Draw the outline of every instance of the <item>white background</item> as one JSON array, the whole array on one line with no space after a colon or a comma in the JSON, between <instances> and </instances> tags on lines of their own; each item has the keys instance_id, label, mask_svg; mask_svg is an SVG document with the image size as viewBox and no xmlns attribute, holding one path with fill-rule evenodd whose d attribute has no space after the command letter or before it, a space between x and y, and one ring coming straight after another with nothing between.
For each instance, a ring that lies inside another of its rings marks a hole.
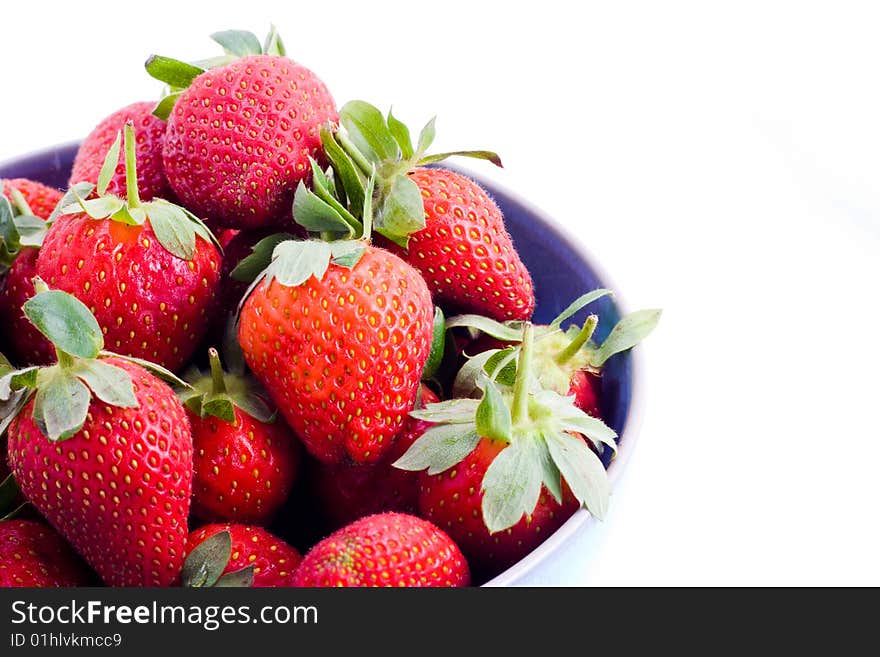
<instances>
[{"instance_id":1,"label":"white background","mask_svg":"<svg viewBox=\"0 0 880 657\"><path fill-rule=\"evenodd\" d=\"M649 399L639 445L613 498L610 517L580 541L581 558L560 564L553 583L619 585L880 584L878 377L878 284L880 273L880 41L871 4L744 3L510 2L211 2L209 11L153 0L136 14L129 3L13 3L4 7L0 59L4 92L0 106L0 160L85 135L102 117L129 102L156 97L160 87L141 70L151 51L193 60L215 53L208 33L236 26L264 34L271 20L279 26L291 55L320 74L340 103L355 97L371 100L415 125L438 114L438 148L495 148L506 161L503 172L478 163L472 169L516 190L564 224L611 275L628 307L664 307L662 325L643 347Z\"/></svg>"}]
</instances>

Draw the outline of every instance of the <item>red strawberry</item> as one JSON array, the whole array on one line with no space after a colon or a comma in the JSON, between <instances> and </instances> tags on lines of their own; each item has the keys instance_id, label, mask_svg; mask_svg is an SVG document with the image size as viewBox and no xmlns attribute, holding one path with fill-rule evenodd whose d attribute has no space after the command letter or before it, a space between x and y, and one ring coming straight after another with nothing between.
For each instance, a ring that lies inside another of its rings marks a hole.
<instances>
[{"instance_id":1,"label":"red strawberry","mask_svg":"<svg viewBox=\"0 0 880 657\"><path fill-rule=\"evenodd\" d=\"M53 353L51 345L24 317L21 311L22 304L35 293L31 279L36 275L38 247L21 245L17 253L11 255L11 263L0 288L0 330L14 360L20 363L45 364L51 360ZM10 200L13 213L21 217L36 217L44 220L48 218L57 204L61 201L62 193L38 182L25 179L1 180L4 196ZM45 229L31 233L28 244L38 244L42 239ZM21 194L17 199L13 188Z\"/></svg>"},{"instance_id":2,"label":"red strawberry","mask_svg":"<svg viewBox=\"0 0 880 657\"><path fill-rule=\"evenodd\" d=\"M458 547L444 532L429 522L411 515L396 513L385 513L365 517L339 530L316 545L307 553L294 577L294 585L328 587L335 586L358 587L376 586L395 587L457 587L470 585L470 575L468 565Z\"/></svg>"},{"instance_id":3,"label":"red strawberry","mask_svg":"<svg viewBox=\"0 0 880 657\"><path fill-rule=\"evenodd\" d=\"M92 583L92 578L86 566L55 531L51 527L36 521L16 519L0 522L0 588L15 587L66 587L87 586Z\"/></svg>"},{"instance_id":4,"label":"red strawberry","mask_svg":"<svg viewBox=\"0 0 880 657\"><path fill-rule=\"evenodd\" d=\"M487 470L500 452L508 446L505 442L482 438L472 452L459 463L444 472L432 475L422 473L420 481L419 514L441 527L456 541L468 558L476 573L486 577L494 575L520 560L539 545L562 525L581 506L567 485L563 485L562 503L556 501L546 487L542 486L539 498L530 515L523 517L513 525L494 535L487 527L482 514L483 493L481 487Z\"/></svg>"},{"instance_id":5,"label":"red strawberry","mask_svg":"<svg viewBox=\"0 0 880 657\"><path fill-rule=\"evenodd\" d=\"M475 357L463 369L455 385L460 390L468 377L482 394L482 399L462 398L427 406L423 411L413 411L414 418L435 422L394 465L407 470L425 470L420 483L419 512L451 534L480 576L489 576L514 563L541 543L583 504L598 518L604 517L610 492L603 463L581 435L586 436L596 448L615 445L616 434L597 418L591 417L575 406L572 398L540 385L541 370L533 359L539 347L534 326L526 322L522 329L522 345L508 352L489 352L490 358Z\"/></svg>"},{"instance_id":6,"label":"red strawberry","mask_svg":"<svg viewBox=\"0 0 880 657\"><path fill-rule=\"evenodd\" d=\"M334 101L323 82L309 69L287 58L277 39L262 52L255 49L244 57L193 76L199 69L180 63L181 71L192 79L170 109L163 155L164 165L169 183L184 205L200 215L208 216L219 225L237 228L255 228L277 223L288 214L296 185L310 176L310 158L321 155L320 126L338 120ZM148 72L167 82L168 59L162 58L161 73L154 65L158 58L151 58L146 64ZM223 45L223 34L212 36ZM180 78L175 76L175 86L181 86Z\"/></svg>"},{"instance_id":7,"label":"red strawberry","mask_svg":"<svg viewBox=\"0 0 880 657\"><path fill-rule=\"evenodd\" d=\"M365 163L375 167L377 193L372 195L377 232L389 241L378 242L405 259L423 275L437 303L445 308L479 313L501 320L527 320L534 312L535 300L531 277L516 252L499 208L480 186L464 176L447 170L426 168L421 165L439 161L451 155L464 155L489 160L500 166L499 156L487 151L466 151L424 156L434 136L433 120L422 130L415 148L410 141L408 129L390 114L385 120L378 109L362 101L352 101L339 110L341 126L335 133L323 132L324 147L354 215L365 193L356 182L373 171Z\"/></svg>"},{"instance_id":8,"label":"red strawberry","mask_svg":"<svg viewBox=\"0 0 880 657\"><path fill-rule=\"evenodd\" d=\"M334 527L340 527L367 515L390 511L415 513L418 505L419 479L418 474L394 468L390 465L403 455L417 438L431 425L427 422L407 416L402 431L385 457L375 465L358 465L346 463L335 465L316 464L313 472L315 492L325 514ZM440 402L439 398L428 388L422 384L417 408L423 408L425 404Z\"/></svg>"},{"instance_id":9,"label":"red strawberry","mask_svg":"<svg viewBox=\"0 0 880 657\"><path fill-rule=\"evenodd\" d=\"M119 133L128 121L133 122L137 138L136 151L138 192L142 200L147 201L157 197L169 198L169 191L162 164L162 149L166 127L165 122L151 113L155 103L147 101L134 103L118 110L101 121L82 142L75 157L70 177L70 183L87 182L96 185L107 153ZM118 196L126 196L125 165L119 163L107 189L108 193Z\"/></svg>"},{"instance_id":10,"label":"red strawberry","mask_svg":"<svg viewBox=\"0 0 880 657\"><path fill-rule=\"evenodd\" d=\"M104 331L108 347L122 354L150 360L172 370L178 369L189 359L207 328L208 315L219 277L220 255L208 230L186 210L161 199L141 203L136 189L128 188L128 201L106 194L99 183L99 198L70 205L53 224L46 237L37 262L38 274L52 286L75 295L89 307ZM133 131L129 122L126 126L126 165L134 178L136 173ZM112 161L118 153L118 140L107 157Z\"/></svg>"},{"instance_id":11,"label":"red strawberry","mask_svg":"<svg viewBox=\"0 0 880 657\"><path fill-rule=\"evenodd\" d=\"M14 198L10 191L12 187L19 191L25 200L32 214L43 219L47 219L63 196L62 192L39 182L22 178L15 179L0 179L5 197L14 202Z\"/></svg>"},{"instance_id":12,"label":"red strawberry","mask_svg":"<svg viewBox=\"0 0 880 657\"><path fill-rule=\"evenodd\" d=\"M199 519L210 522L227 521L263 525L268 524L289 495L299 468L300 456L298 441L285 423L276 421L262 399L252 389L254 385L241 374L224 374L217 351L210 349L211 375L193 381L194 391L184 398L191 424L194 450L193 513Z\"/></svg>"},{"instance_id":13,"label":"red strawberry","mask_svg":"<svg viewBox=\"0 0 880 657\"><path fill-rule=\"evenodd\" d=\"M293 587L294 576L302 558L297 550L260 527L238 524L210 524L193 531L189 536L187 565L184 576L184 586L214 586L218 577L234 575L251 575L247 580L235 579L234 585L249 585L255 587ZM208 554L200 554L199 548L222 533L226 533L226 544L217 550L217 543L208 546ZM214 581L207 583L203 581L193 581L200 570L206 570L214 575ZM232 580L221 584L233 585ZM199 568L206 563L207 568Z\"/></svg>"},{"instance_id":14,"label":"red strawberry","mask_svg":"<svg viewBox=\"0 0 880 657\"><path fill-rule=\"evenodd\" d=\"M500 320L525 320L531 318L535 305L534 291L530 274L522 262L505 227L502 213L496 204L478 184L463 175L443 169L416 168L408 174L422 193L425 212L425 228L411 234L406 249L399 249L405 259L423 274L437 303L453 310L478 313Z\"/></svg>"},{"instance_id":15,"label":"red strawberry","mask_svg":"<svg viewBox=\"0 0 880 657\"><path fill-rule=\"evenodd\" d=\"M392 445L414 403L421 374L430 351L433 326L431 298L423 279L413 268L389 252L355 241L319 242L290 240L275 247L273 261L242 307L239 340L248 366L272 396L276 406L313 456L326 463L338 463L347 457L358 463L378 462Z\"/></svg>"},{"instance_id":16,"label":"red strawberry","mask_svg":"<svg viewBox=\"0 0 880 657\"><path fill-rule=\"evenodd\" d=\"M18 411L8 428L9 464L24 495L110 586L167 586L177 579L183 562L192 483L192 443L186 413L171 388L140 366L117 356L98 358L104 345L100 328L83 303L61 291L42 291L40 283L37 295L24 305L25 314L53 343L58 353L58 364L38 370L31 368L5 375L0 393Z\"/></svg>"}]
</instances>

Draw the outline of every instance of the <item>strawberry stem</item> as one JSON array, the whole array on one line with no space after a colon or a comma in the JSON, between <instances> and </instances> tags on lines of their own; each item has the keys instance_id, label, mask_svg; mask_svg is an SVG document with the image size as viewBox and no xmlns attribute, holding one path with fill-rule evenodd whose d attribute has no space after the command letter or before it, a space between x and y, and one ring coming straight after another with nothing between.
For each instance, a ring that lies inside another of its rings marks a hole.
<instances>
[{"instance_id":1,"label":"strawberry stem","mask_svg":"<svg viewBox=\"0 0 880 657\"><path fill-rule=\"evenodd\" d=\"M141 206L141 202L138 191L136 161L136 145L133 122L130 120L125 123L124 130L124 152L127 198L127 203L129 208L137 208Z\"/></svg>"},{"instance_id":2,"label":"strawberry stem","mask_svg":"<svg viewBox=\"0 0 880 657\"><path fill-rule=\"evenodd\" d=\"M218 351L213 347L209 349L209 358L212 380L212 393L215 395L227 393L223 370Z\"/></svg>"},{"instance_id":3,"label":"strawberry stem","mask_svg":"<svg viewBox=\"0 0 880 657\"><path fill-rule=\"evenodd\" d=\"M555 360L557 364L562 365L569 361L593 335L598 323L598 317L595 315L589 315L586 320L582 328L568 346L557 356Z\"/></svg>"},{"instance_id":4,"label":"strawberry stem","mask_svg":"<svg viewBox=\"0 0 880 657\"><path fill-rule=\"evenodd\" d=\"M533 333L533 327L530 322L526 322L523 327L523 333L520 354L518 359L511 414L511 421L515 425L527 419L529 414L528 403L528 383L531 376Z\"/></svg>"}]
</instances>

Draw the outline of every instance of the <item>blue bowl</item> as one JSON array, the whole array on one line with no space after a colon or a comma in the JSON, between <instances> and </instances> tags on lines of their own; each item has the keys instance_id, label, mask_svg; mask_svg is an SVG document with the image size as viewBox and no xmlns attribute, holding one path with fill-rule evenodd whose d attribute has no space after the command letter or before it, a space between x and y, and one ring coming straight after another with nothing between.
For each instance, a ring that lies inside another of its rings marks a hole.
<instances>
[{"instance_id":1,"label":"blue bowl","mask_svg":"<svg viewBox=\"0 0 880 657\"><path fill-rule=\"evenodd\" d=\"M478 181L494 198L503 212L507 226L521 257L532 276L536 291L537 306L534 318L535 323L547 323L580 294L599 287L613 289L615 299L606 297L589 306L589 312L598 314L600 320L595 335L602 339L621 317L618 291L587 253L548 217L512 192L492 183L488 183L469 171L458 170ZM629 352L613 356L606 364L602 379L602 404L606 422L619 434L619 452L609 463L610 450L606 450L605 463L613 485L632 451L641 418L641 398L636 354ZM542 584L578 584L568 579L578 565L570 560L578 558L566 549L588 528L592 516L581 509L531 554L487 583L492 586ZM78 144L72 143L44 150L0 164L0 178L29 178L60 189L65 189ZM583 323L588 310L584 310L569 321Z\"/></svg>"}]
</instances>

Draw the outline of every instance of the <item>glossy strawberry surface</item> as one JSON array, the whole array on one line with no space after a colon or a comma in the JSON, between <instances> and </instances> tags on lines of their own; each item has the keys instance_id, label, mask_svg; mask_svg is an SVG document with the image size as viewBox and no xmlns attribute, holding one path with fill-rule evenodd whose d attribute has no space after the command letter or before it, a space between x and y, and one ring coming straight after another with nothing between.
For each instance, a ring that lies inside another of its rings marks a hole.
<instances>
[{"instance_id":1,"label":"glossy strawberry surface","mask_svg":"<svg viewBox=\"0 0 880 657\"><path fill-rule=\"evenodd\" d=\"M420 376L431 347L433 308L425 282L415 269L389 252L369 246L353 269L331 264L320 281L313 276L301 285L288 287L275 280L261 282L246 300L240 318L239 339L247 364L272 397L275 405L312 455L326 463L338 463L347 458L359 463L377 462L390 449L416 399Z\"/></svg>"},{"instance_id":2,"label":"glossy strawberry surface","mask_svg":"<svg viewBox=\"0 0 880 657\"><path fill-rule=\"evenodd\" d=\"M92 581L93 577L86 566L56 531L44 523L30 520L13 519L8 521L0 522L0 588L11 587L72 587L89 585Z\"/></svg>"},{"instance_id":3,"label":"glossy strawberry surface","mask_svg":"<svg viewBox=\"0 0 880 657\"><path fill-rule=\"evenodd\" d=\"M171 187L186 207L215 224L237 228L254 228L278 222L290 213L290 206L297 183L310 177L309 156L321 157L319 130L322 125L337 120L335 104L324 83L309 69L284 57L268 55L253 55L201 73L181 95L169 116L163 154L164 167Z\"/></svg>"},{"instance_id":4,"label":"glossy strawberry surface","mask_svg":"<svg viewBox=\"0 0 880 657\"><path fill-rule=\"evenodd\" d=\"M94 569L106 584L114 586L167 586L177 581L184 558L192 483L192 442L187 415L171 388L139 366L110 357L104 361L127 371L131 376L138 408L118 408L93 399L84 428L66 440L51 442L40 432L33 419L34 397L11 423L8 432L9 463L24 495Z\"/></svg>"},{"instance_id":5,"label":"glossy strawberry surface","mask_svg":"<svg viewBox=\"0 0 880 657\"><path fill-rule=\"evenodd\" d=\"M174 256L159 243L148 222L141 227L108 220L96 220L82 214L61 216L48 231L37 262L37 272L51 287L74 295L89 307L104 332L107 349L122 354L146 359L176 371L187 362L207 329L209 311L219 279L220 253L214 245L198 237L194 258L189 261Z\"/></svg>"},{"instance_id":6,"label":"glossy strawberry surface","mask_svg":"<svg viewBox=\"0 0 880 657\"><path fill-rule=\"evenodd\" d=\"M471 582L468 565L461 552L448 535L429 522L411 515L396 513L383 513L363 518L339 530L317 544L307 553L294 578L295 586L341 587L447 587L466 586Z\"/></svg>"}]
</instances>

